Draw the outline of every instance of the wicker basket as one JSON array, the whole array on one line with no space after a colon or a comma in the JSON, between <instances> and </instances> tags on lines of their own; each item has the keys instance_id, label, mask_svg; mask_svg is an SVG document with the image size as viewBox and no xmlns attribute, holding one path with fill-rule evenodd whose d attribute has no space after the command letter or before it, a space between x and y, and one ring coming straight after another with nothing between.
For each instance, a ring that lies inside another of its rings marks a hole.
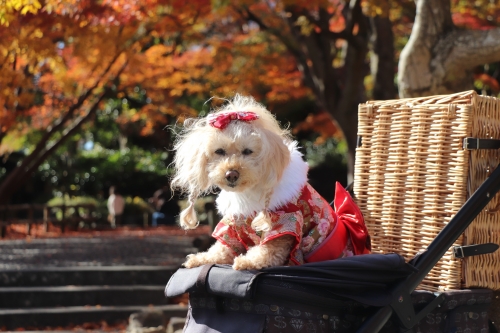
<instances>
[{"instance_id":1,"label":"wicker basket","mask_svg":"<svg viewBox=\"0 0 500 333\"><path fill-rule=\"evenodd\" d=\"M358 147L356 153L354 188L356 200L362 211L371 234L373 251L382 253L397 252L410 259L426 247L473 193L500 162L500 149L472 150L464 149L464 137L500 139L500 100L492 97L479 96L473 91L456 94L418 98L368 102L359 106ZM433 291L447 289L459 289L463 287L483 287L500 290L500 251L491 254L455 259L450 248L418 288ZM455 245L481 244L491 242L500 244L500 196L497 195L475 220Z\"/></svg>"}]
</instances>

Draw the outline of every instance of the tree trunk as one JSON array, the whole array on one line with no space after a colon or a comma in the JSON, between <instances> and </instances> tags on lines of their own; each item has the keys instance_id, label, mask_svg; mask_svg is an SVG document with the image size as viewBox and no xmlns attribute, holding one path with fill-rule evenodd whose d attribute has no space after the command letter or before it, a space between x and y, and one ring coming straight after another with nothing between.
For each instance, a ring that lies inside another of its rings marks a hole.
<instances>
[{"instance_id":1,"label":"tree trunk","mask_svg":"<svg viewBox=\"0 0 500 333\"><path fill-rule=\"evenodd\" d=\"M82 117L75 120L72 125L62 132L60 137L53 143L48 145L49 140L52 139L53 135L59 133L54 126L50 132L49 130L50 135L44 137L44 139L38 142L33 152L21 162L21 164L8 174L4 180L0 184L0 204L4 204L8 203L11 195L21 188L31 175L40 165L44 161L57 150L58 147L62 144L80 128L82 124L89 120L96 111L105 94L104 92L93 104L89 111Z\"/></svg>"},{"instance_id":2,"label":"tree trunk","mask_svg":"<svg viewBox=\"0 0 500 333\"><path fill-rule=\"evenodd\" d=\"M403 98L455 93L473 88L472 68L483 64L500 61L500 28L479 31L461 30L455 27L452 20L449 0L418 0L417 5L417 13L414 26L409 40L401 53L398 72L399 95Z\"/></svg>"},{"instance_id":3,"label":"tree trunk","mask_svg":"<svg viewBox=\"0 0 500 333\"><path fill-rule=\"evenodd\" d=\"M357 138L358 116L358 105L366 101L364 83L364 79L366 72L366 57L368 50L367 43L367 39L364 39L362 45L361 43L356 47L349 45L347 46L346 59L345 65L346 69L347 77L340 101L337 106L334 106L329 110L338 122L343 132L347 143L348 149L347 163L348 169L347 181L350 183L354 180L354 175L355 155Z\"/></svg>"},{"instance_id":4,"label":"tree trunk","mask_svg":"<svg viewBox=\"0 0 500 333\"><path fill-rule=\"evenodd\" d=\"M360 0L350 0L342 10L345 21L345 29L341 32L336 33L330 31L330 21L333 15L321 7L314 14L306 10L292 6L286 8L287 20L283 22L283 26L268 26L264 20L248 9L242 15L258 24L262 29L275 36L282 42L296 59L298 67L302 73L305 86L309 87L314 95L318 108L327 111L337 122L344 134L348 147L348 181L353 181L358 119L357 115L358 105L366 101L364 79L369 71L366 57L368 50L370 28L368 19L362 13ZM375 18L371 22L373 35L372 42L374 55L373 59L375 74L375 93L378 99L395 98L394 75L394 53L392 25L387 18ZM344 40L346 46L341 54L344 66L340 68L334 68L333 63L339 56L336 42L340 39ZM298 21L314 27L313 31L303 32ZM275 22L279 21L277 16Z\"/></svg>"},{"instance_id":5,"label":"tree trunk","mask_svg":"<svg viewBox=\"0 0 500 333\"><path fill-rule=\"evenodd\" d=\"M394 35L392 29L392 23L388 17L383 17L377 16L370 18L371 33L370 42L371 49L370 64L370 70L371 74L374 79L373 96L373 100L387 100L396 98L397 89L394 82L396 62L395 61Z\"/></svg>"},{"instance_id":6,"label":"tree trunk","mask_svg":"<svg viewBox=\"0 0 500 333\"><path fill-rule=\"evenodd\" d=\"M329 25L330 15L324 10L319 10L318 19L314 21L320 29L318 33L305 36L296 28L297 17L292 17L289 23L290 29L295 32L296 43L302 46L301 51L306 62L298 58L304 77L304 81L314 93L319 107L329 112L339 125L342 130L348 146L347 166L348 172L347 178L349 184L354 178L354 166L357 135L357 114L358 104L366 100L364 84L364 78L367 73L366 58L368 47L368 30L366 17L362 14L360 1L353 0L343 9L343 14L346 19L346 28L341 34L346 41L343 53L344 66L339 71L332 66L336 55L335 41L341 36L333 34L329 31ZM356 34L352 33L356 24L358 29Z\"/></svg>"}]
</instances>

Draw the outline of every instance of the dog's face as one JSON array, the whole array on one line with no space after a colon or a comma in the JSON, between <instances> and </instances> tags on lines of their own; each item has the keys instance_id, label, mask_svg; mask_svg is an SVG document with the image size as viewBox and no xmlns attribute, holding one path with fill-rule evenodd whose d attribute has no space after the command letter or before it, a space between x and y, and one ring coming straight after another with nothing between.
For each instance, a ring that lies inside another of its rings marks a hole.
<instances>
[{"instance_id":1,"label":"dog's face","mask_svg":"<svg viewBox=\"0 0 500 333\"><path fill-rule=\"evenodd\" d=\"M262 181L263 171L262 164L266 162L266 157L263 150L265 142L260 134L252 130L251 126L242 123L231 125L222 131L217 129L213 130L206 144L206 155L208 159L206 165L209 182L214 185L226 191L241 192L254 187Z\"/></svg>"},{"instance_id":2,"label":"dog's face","mask_svg":"<svg viewBox=\"0 0 500 333\"><path fill-rule=\"evenodd\" d=\"M180 220L181 226L186 229L191 229L197 226L198 222L194 207L194 202L199 195L210 191L217 187L225 191L243 193L248 190L257 189L264 201L264 207L267 207L274 188L279 182L286 167L290 161L290 152L288 148L291 138L287 129L281 129L277 120L265 107L257 103L253 98L236 95L228 104L221 109L210 114L206 118L186 119L184 130L177 138L174 147L176 151L173 163L175 168L175 175L171 183L173 188L178 188L188 194L189 206L181 213Z\"/></svg>"}]
</instances>

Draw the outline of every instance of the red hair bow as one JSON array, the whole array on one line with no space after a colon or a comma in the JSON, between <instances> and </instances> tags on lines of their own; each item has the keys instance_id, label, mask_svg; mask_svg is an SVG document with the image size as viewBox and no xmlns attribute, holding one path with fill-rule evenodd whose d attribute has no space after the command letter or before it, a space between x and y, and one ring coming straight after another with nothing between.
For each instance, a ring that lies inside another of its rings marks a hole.
<instances>
[{"instance_id":1,"label":"red hair bow","mask_svg":"<svg viewBox=\"0 0 500 333\"><path fill-rule=\"evenodd\" d=\"M222 130L222 129L226 128L231 121L236 120L248 122L255 120L259 118L257 114L253 112L233 111L235 112L228 112L213 114L208 115L207 119L209 124L213 127L217 128Z\"/></svg>"}]
</instances>

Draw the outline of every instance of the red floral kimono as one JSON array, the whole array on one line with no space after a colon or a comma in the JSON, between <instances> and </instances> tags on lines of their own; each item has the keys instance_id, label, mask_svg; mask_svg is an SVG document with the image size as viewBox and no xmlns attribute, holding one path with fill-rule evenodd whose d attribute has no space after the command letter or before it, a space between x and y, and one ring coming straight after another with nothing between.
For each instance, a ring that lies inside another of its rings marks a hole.
<instances>
[{"instance_id":1,"label":"red floral kimono","mask_svg":"<svg viewBox=\"0 0 500 333\"><path fill-rule=\"evenodd\" d=\"M288 265L298 265L303 263L330 260L360 254L370 253L370 242L367 230L361 212L345 189L337 182L334 204L334 210L307 182L300 192L298 196L285 205L270 212L273 228L265 232L257 232L251 228L251 222L254 217L225 216L215 229L212 236L230 248L235 255L245 253L249 247L265 243L283 235L292 235L295 239L288 261Z\"/></svg>"}]
</instances>

